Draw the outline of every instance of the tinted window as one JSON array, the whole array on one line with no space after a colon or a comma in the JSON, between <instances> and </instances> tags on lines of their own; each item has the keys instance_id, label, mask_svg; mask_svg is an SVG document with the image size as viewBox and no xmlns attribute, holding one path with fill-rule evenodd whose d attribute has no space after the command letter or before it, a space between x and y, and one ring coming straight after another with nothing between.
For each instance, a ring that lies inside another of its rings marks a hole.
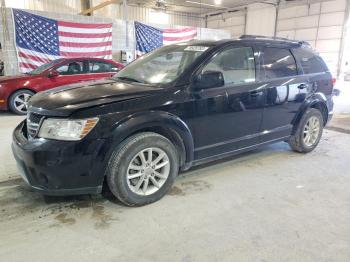
<instances>
[{"instance_id":1,"label":"tinted window","mask_svg":"<svg viewBox=\"0 0 350 262\"><path fill-rule=\"evenodd\" d=\"M255 82L255 67L254 56L252 48L248 47L238 47L227 49L218 54L204 67L203 72L208 71L221 71L224 77L225 84L239 84L251 82Z\"/></svg>"},{"instance_id":2,"label":"tinted window","mask_svg":"<svg viewBox=\"0 0 350 262\"><path fill-rule=\"evenodd\" d=\"M81 61L73 61L75 62L70 62L66 64L62 65L57 68L56 67L56 71L58 71L60 75L68 75L81 74L85 73L84 70L83 62Z\"/></svg>"},{"instance_id":3,"label":"tinted window","mask_svg":"<svg viewBox=\"0 0 350 262\"><path fill-rule=\"evenodd\" d=\"M328 69L322 58L315 54L310 50L307 50L299 48L299 49L292 50L296 58L300 63L305 74L316 73L328 71Z\"/></svg>"},{"instance_id":4,"label":"tinted window","mask_svg":"<svg viewBox=\"0 0 350 262\"><path fill-rule=\"evenodd\" d=\"M268 79L284 77L297 75L297 71L296 64L294 58L289 50L285 49L275 48L265 48L262 54L264 62L263 67L265 71L266 78Z\"/></svg>"},{"instance_id":5,"label":"tinted window","mask_svg":"<svg viewBox=\"0 0 350 262\"><path fill-rule=\"evenodd\" d=\"M49 68L53 66L58 63L59 63L64 59L57 59L42 65L35 69L29 72L28 74L35 75L39 74L43 72Z\"/></svg>"},{"instance_id":6,"label":"tinted window","mask_svg":"<svg viewBox=\"0 0 350 262\"><path fill-rule=\"evenodd\" d=\"M89 72L95 73L112 72L117 72L118 70L118 68L109 63L98 61L89 61Z\"/></svg>"}]
</instances>

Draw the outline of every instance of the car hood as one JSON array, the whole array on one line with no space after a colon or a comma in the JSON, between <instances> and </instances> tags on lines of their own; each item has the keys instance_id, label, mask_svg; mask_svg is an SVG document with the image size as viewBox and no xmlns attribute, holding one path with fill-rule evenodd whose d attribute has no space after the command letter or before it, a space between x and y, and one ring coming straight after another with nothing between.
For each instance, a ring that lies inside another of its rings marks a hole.
<instances>
[{"instance_id":1,"label":"car hood","mask_svg":"<svg viewBox=\"0 0 350 262\"><path fill-rule=\"evenodd\" d=\"M38 93L31 98L29 102L29 111L39 113L45 115L51 115L66 116L70 115L73 111L93 106L128 100L150 95L162 91L162 89L152 86L137 83L121 82L110 79L98 80L75 84L68 85L51 89L47 91Z\"/></svg>"}]
</instances>

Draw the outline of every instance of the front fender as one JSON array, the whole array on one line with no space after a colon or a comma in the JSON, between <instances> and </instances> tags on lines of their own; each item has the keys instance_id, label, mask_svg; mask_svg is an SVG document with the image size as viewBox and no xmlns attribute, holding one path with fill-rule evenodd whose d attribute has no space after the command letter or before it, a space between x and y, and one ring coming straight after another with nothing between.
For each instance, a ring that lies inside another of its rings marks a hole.
<instances>
[{"instance_id":1,"label":"front fender","mask_svg":"<svg viewBox=\"0 0 350 262\"><path fill-rule=\"evenodd\" d=\"M177 133L183 142L185 149L186 157L185 162L190 164L193 160L194 152L194 144L192 134L189 128L186 123L177 116L163 111L149 111L145 112L139 112L128 116L118 121L114 126L112 142L114 146L113 151L117 145L121 143L124 139L140 130L155 127L167 128Z\"/></svg>"}]
</instances>

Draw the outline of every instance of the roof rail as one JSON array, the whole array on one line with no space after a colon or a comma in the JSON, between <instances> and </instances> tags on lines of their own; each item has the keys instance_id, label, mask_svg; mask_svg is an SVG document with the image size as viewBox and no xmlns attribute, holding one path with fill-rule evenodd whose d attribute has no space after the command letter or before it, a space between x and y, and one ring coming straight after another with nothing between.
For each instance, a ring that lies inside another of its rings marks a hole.
<instances>
[{"instance_id":1,"label":"roof rail","mask_svg":"<svg viewBox=\"0 0 350 262\"><path fill-rule=\"evenodd\" d=\"M291 41L290 39L286 38L269 36L257 35L248 35L244 34L246 35L242 35L238 38L243 39L271 39L276 40Z\"/></svg>"},{"instance_id":2,"label":"roof rail","mask_svg":"<svg viewBox=\"0 0 350 262\"><path fill-rule=\"evenodd\" d=\"M294 40L286 38L280 37L273 37L258 35L243 35L238 38L240 39L257 39L274 40L281 41L298 44L301 45L310 46L310 44L308 42L304 41Z\"/></svg>"}]
</instances>

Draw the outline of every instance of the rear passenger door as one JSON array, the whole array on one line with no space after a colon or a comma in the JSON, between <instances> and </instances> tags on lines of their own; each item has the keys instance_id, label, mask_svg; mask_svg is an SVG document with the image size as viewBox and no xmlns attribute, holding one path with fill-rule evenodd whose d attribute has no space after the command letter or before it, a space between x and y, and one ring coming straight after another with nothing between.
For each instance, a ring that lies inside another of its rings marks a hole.
<instances>
[{"instance_id":1,"label":"rear passenger door","mask_svg":"<svg viewBox=\"0 0 350 262\"><path fill-rule=\"evenodd\" d=\"M260 55L263 62L260 68L263 73L264 78L266 98L265 102L262 126L262 131L261 142L264 142L289 136L291 134L293 126L292 122L296 114L308 95L309 85L308 78L304 75L298 73L296 61L290 50L284 48L266 47L260 49Z\"/></svg>"}]
</instances>

